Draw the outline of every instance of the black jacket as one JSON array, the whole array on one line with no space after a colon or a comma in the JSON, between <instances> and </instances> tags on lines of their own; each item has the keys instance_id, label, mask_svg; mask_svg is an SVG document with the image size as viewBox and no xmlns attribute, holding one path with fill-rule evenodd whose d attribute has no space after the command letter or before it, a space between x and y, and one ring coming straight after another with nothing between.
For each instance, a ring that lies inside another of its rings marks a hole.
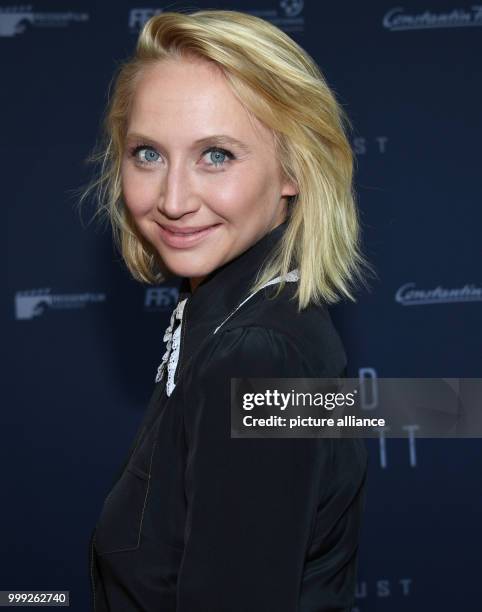
<instances>
[{"instance_id":1,"label":"black jacket","mask_svg":"<svg viewBox=\"0 0 482 612\"><path fill-rule=\"evenodd\" d=\"M90 543L90 564L94 611L99 612L349 612L354 602L358 545L367 467L367 455L363 440L344 438L230 438L230 377L292 378L345 376L346 354L326 308L312 305L298 315L293 297L297 282L288 282L278 299L269 299L273 286L262 289L238 307L248 297L247 290L263 261L285 229L286 222L270 232L249 249L208 276L191 295L187 278L181 283L178 305L183 303L182 322L170 342L170 373L164 364L128 458L104 504Z\"/></svg>"}]
</instances>

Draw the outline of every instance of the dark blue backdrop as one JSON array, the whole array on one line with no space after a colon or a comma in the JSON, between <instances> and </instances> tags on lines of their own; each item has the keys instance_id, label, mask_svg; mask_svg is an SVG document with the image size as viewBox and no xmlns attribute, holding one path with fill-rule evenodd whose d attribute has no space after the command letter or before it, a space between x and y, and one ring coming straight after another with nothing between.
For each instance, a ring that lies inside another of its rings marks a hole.
<instances>
[{"instance_id":1,"label":"dark blue backdrop","mask_svg":"<svg viewBox=\"0 0 482 612\"><path fill-rule=\"evenodd\" d=\"M86 209L81 223L72 191L87 182L91 171L83 162L96 140L110 80L117 63L132 52L140 26L156 9L229 8L259 14L285 30L315 58L354 123L353 145L357 158L356 186L363 224L365 251L380 275L370 293L361 293L357 304L341 304L331 309L349 356L349 376L357 376L365 368L382 377L482 377L481 340L481 230L480 185L482 13L464 1L351 2L281 1L166 3L67 1L6 6L3 0L0 9L0 40L2 64L2 205L7 210L8 236L8 372L2 422L2 551L0 589L70 589L72 610L89 610L88 539L105 496L129 446L153 388L155 372L163 352L162 338L176 295L176 284L150 289L131 280L113 247L110 233L88 223L92 209ZM480 601L481 483L481 440L419 440L411 457L406 440L387 440L385 452L375 440L366 441L370 455L369 485L360 554L357 611L370 612L474 609ZM464 289L457 298L445 298L443 290ZM422 297L438 287L437 298Z\"/></svg>"}]
</instances>

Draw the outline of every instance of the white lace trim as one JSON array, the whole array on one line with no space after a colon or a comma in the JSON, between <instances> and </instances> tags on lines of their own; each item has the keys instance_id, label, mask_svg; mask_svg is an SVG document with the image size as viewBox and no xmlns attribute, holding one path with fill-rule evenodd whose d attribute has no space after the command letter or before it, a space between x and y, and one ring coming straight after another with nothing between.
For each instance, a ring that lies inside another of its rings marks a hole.
<instances>
[{"instance_id":1,"label":"white lace trim","mask_svg":"<svg viewBox=\"0 0 482 612\"><path fill-rule=\"evenodd\" d=\"M179 355L180 341L181 336L182 320L185 305L188 298L186 298L178 303L171 316L169 325L164 334L163 340L167 346L161 362L158 368L155 382L158 383L163 379L166 368L168 372L168 377L166 387L168 395L171 395L172 391L175 387L174 382L174 376ZM180 322L175 331L172 333L177 319Z\"/></svg>"},{"instance_id":2,"label":"white lace trim","mask_svg":"<svg viewBox=\"0 0 482 612\"><path fill-rule=\"evenodd\" d=\"M174 378L179 357L182 322L184 308L188 298L184 298L177 306L172 313L169 325L165 332L163 339L166 344L166 350L157 371L155 382L159 383L162 379L167 368L166 392L169 397L175 388ZM238 305L223 321L214 331L213 336L217 332L226 321L232 317L236 311L257 293L257 291L251 294ZM294 269L283 276L286 282L296 282L300 278L298 269ZM261 286L258 291L270 285L281 282L282 277L278 276ZM181 321L173 333L176 320Z\"/></svg>"}]
</instances>

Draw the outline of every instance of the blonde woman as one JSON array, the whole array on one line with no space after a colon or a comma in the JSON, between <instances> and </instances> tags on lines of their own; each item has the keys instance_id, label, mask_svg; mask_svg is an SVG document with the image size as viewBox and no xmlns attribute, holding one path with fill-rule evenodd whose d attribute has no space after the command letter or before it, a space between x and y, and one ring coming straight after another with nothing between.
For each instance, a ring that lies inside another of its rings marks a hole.
<instances>
[{"instance_id":1,"label":"blonde woman","mask_svg":"<svg viewBox=\"0 0 482 612\"><path fill-rule=\"evenodd\" d=\"M360 440L303 438L230 438L230 379L234 377L288 378L346 376L346 354L326 307L344 297L354 300L353 291L363 267L370 268L360 251L359 225L352 187L353 156L344 128L348 121L313 60L286 34L262 19L235 11L206 10L189 14L168 12L150 18L141 32L134 57L120 66L105 117L105 140L93 159L101 162L101 174L94 183L100 202L99 212L109 219L125 263L136 280L153 285L175 276L181 277L179 299L163 338L165 343L151 400L124 466L105 501L91 539L91 574L94 609L98 612L336 612L350 610L354 601L358 543L367 467L366 449Z\"/></svg>"}]
</instances>

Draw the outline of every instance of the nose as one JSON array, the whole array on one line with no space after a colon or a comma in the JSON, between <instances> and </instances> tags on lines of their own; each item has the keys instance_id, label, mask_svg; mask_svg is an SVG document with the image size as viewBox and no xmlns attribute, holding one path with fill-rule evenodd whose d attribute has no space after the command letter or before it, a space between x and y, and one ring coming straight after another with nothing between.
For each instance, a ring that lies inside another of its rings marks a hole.
<instances>
[{"instance_id":1,"label":"nose","mask_svg":"<svg viewBox=\"0 0 482 612\"><path fill-rule=\"evenodd\" d=\"M166 172L163 176L157 206L159 211L168 218L178 218L187 213L197 210L198 206L198 199L195 195L189 175L189 171L185 163L180 159L170 164Z\"/></svg>"}]
</instances>

